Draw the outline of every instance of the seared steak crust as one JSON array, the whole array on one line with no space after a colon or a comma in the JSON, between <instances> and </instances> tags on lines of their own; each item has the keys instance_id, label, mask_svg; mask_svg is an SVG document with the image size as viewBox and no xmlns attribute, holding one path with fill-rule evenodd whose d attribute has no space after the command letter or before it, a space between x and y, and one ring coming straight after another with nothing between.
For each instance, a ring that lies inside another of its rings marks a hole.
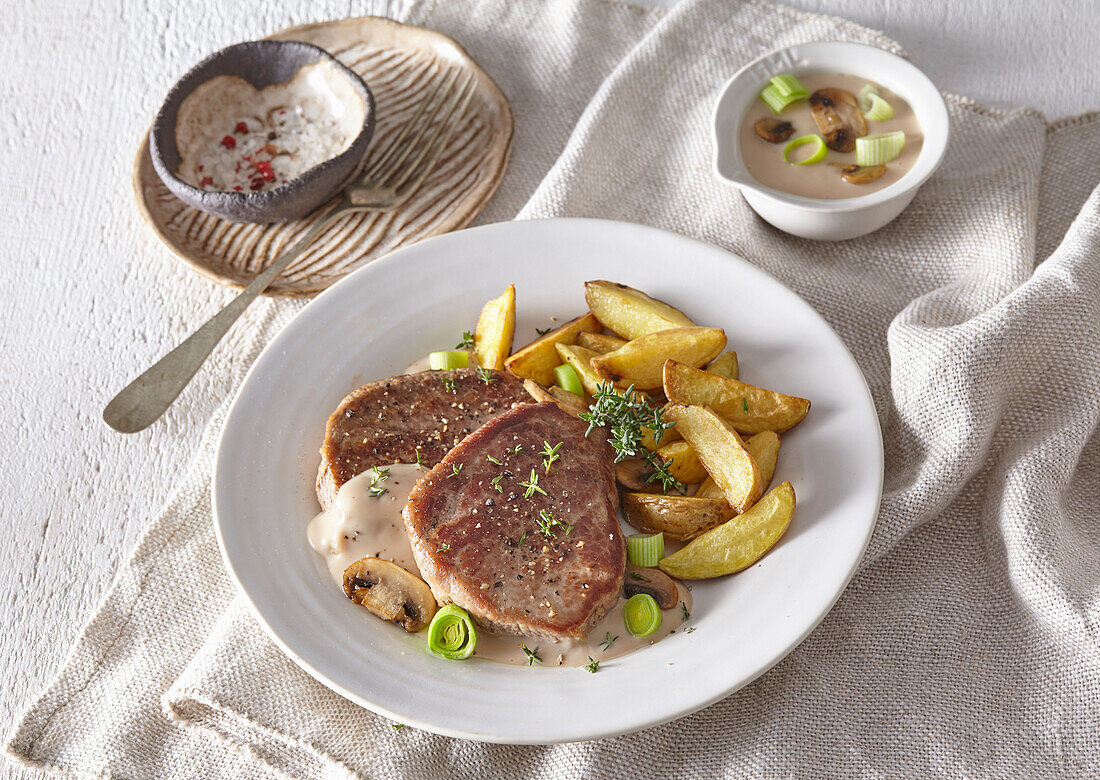
<instances>
[{"instance_id":1,"label":"seared steak crust","mask_svg":"<svg viewBox=\"0 0 1100 780\"><path fill-rule=\"evenodd\" d=\"M551 403L519 406L490 420L455 447L415 485L403 515L418 567L440 602L452 602L468 610L484 628L554 639L581 638L621 595L627 554L618 519L618 496L614 481L613 456L604 435L585 436L587 424ZM543 446L562 444L548 472ZM545 494L520 484L532 482L532 471Z\"/></svg>"},{"instance_id":2,"label":"seared steak crust","mask_svg":"<svg viewBox=\"0 0 1100 780\"><path fill-rule=\"evenodd\" d=\"M431 371L400 375L363 385L344 398L327 422L317 483L317 496L323 508L330 505L341 485L371 467L396 463L415 463L418 448L422 462L429 466L437 464L453 446L492 417L511 408L514 404L532 401L521 382L512 375L498 371L491 371L491 381L487 383L472 368L450 371ZM453 394L443 380L453 380Z\"/></svg>"}]
</instances>

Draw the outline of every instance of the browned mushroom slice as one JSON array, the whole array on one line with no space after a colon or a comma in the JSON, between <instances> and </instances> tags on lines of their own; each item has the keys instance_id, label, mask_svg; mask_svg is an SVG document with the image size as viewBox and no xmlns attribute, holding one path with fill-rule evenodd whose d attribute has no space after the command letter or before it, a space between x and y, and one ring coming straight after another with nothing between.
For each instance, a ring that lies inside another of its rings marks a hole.
<instances>
[{"instance_id":1,"label":"browned mushroom slice","mask_svg":"<svg viewBox=\"0 0 1100 780\"><path fill-rule=\"evenodd\" d=\"M353 601L385 620L397 623L410 633L416 633L428 625L438 609L429 585L403 568L389 561L371 557L365 557L347 567L344 573L343 588L346 595Z\"/></svg>"},{"instance_id":2,"label":"browned mushroom slice","mask_svg":"<svg viewBox=\"0 0 1100 780\"><path fill-rule=\"evenodd\" d=\"M793 125L789 121L773 118L764 117L758 120L754 125L754 130L757 135L764 140L770 143L780 143L789 139L794 131Z\"/></svg>"},{"instance_id":3,"label":"browned mushroom slice","mask_svg":"<svg viewBox=\"0 0 1100 780\"><path fill-rule=\"evenodd\" d=\"M856 138L867 135L868 130L866 121L854 95L846 90L835 88L824 88L816 91L809 98L812 114L822 137L829 148L841 152L850 152L854 150Z\"/></svg>"},{"instance_id":4,"label":"browned mushroom slice","mask_svg":"<svg viewBox=\"0 0 1100 780\"><path fill-rule=\"evenodd\" d=\"M674 608L679 600L675 581L659 569L628 565L623 587L623 594L626 599L637 594L646 594L652 596L662 610Z\"/></svg>"},{"instance_id":5,"label":"browned mushroom slice","mask_svg":"<svg viewBox=\"0 0 1100 780\"><path fill-rule=\"evenodd\" d=\"M836 163L831 164L840 169L842 179L849 183L859 185L873 182L880 178L886 171L886 165L864 166Z\"/></svg>"}]
</instances>

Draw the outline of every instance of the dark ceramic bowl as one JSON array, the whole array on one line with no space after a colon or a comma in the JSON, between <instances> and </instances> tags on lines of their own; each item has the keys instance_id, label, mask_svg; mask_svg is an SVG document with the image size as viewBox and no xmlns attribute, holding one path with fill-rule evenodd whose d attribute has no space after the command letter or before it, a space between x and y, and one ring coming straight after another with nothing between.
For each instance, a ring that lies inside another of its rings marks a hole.
<instances>
[{"instance_id":1,"label":"dark ceramic bowl","mask_svg":"<svg viewBox=\"0 0 1100 780\"><path fill-rule=\"evenodd\" d=\"M291 220L304 216L332 197L360 171L375 124L375 108L372 93L361 78L319 47L300 42L263 40L237 44L219 51L203 60L175 84L157 115L150 133L150 153L155 170L171 192L190 205L224 219L245 223L267 223ZM278 187L251 192L203 190L188 183L177 176L181 161L176 139L176 126L180 108L186 98L200 85L217 76L238 76L257 89L288 82L304 67L322 61L331 62L336 72L347 81L357 99L361 100L364 117L362 128L343 152L318 164Z\"/></svg>"}]
</instances>

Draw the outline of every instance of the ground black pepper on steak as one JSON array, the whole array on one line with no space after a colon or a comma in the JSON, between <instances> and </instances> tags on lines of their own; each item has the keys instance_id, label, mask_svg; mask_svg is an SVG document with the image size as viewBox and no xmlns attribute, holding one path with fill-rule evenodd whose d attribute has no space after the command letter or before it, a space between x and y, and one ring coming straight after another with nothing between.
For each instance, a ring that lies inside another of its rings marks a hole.
<instances>
[{"instance_id":1,"label":"ground black pepper on steak","mask_svg":"<svg viewBox=\"0 0 1100 780\"><path fill-rule=\"evenodd\" d=\"M468 610L484 628L555 639L583 637L621 595L627 554L618 519L618 498L612 465L613 454L601 431L586 438L587 424L551 403L519 406L489 421L452 449L440 463L418 481L403 514L418 567L440 603L452 602ZM562 444L547 475L543 446ZM519 484L531 481L532 470L545 495ZM550 523L547 534L539 526Z\"/></svg>"},{"instance_id":2,"label":"ground black pepper on steak","mask_svg":"<svg viewBox=\"0 0 1100 780\"><path fill-rule=\"evenodd\" d=\"M429 467L437 464L452 447L491 418L519 403L528 403L532 400L519 379L504 372L492 371L487 384L474 368L449 371L431 371L400 375L363 385L345 397L329 418L321 451L321 461L317 482L317 496L324 509L330 505L341 485L373 466L416 462L418 448L423 463ZM453 380L453 394L443 380Z\"/></svg>"}]
</instances>

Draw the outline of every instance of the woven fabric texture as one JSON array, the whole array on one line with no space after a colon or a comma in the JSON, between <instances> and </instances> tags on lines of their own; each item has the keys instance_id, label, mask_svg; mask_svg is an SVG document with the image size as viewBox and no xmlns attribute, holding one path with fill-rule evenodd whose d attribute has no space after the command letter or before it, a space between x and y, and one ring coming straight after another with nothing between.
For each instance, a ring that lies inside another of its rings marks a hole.
<instances>
[{"instance_id":1,"label":"woven fabric texture","mask_svg":"<svg viewBox=\"0 0 1100 780\"><path fill-rule=\"evenodd\" d=\"M453 35L496 78L516 109L517 131L511 166L501 191L478 221L559 216L602 217L654 225L729 248L779 278L826 317L851 349L869 381L884 434L887 470L880 518L860 572L822 625L770 673L719 703L671 724L611 740L545 747L494 746L401 729L326 690L284 657L257 627L223 570L210 521L209 476L225 404L211 421L195 461L161 516L155 519L50 687L31 706L6 743L7 755L29 766L115 776L474 777L737 776L1096 777L1100 769L1100 402L1100 121L1091 114L1051 125L1034 110L992 111L951 95L952 138L945 163L896 222L865 238L833 244L795 240L760 221L738 194L712 178L708 119L720 85L741 65L771 48L808 40L858 40L898 52L894 42L853 24L754 1L685 0L667 15L608 0L428 0L382 6L379 11ZM302 304L267 300L253 310L228 371L237 383L259 350Z\"/></svg>"}]
</instances>

